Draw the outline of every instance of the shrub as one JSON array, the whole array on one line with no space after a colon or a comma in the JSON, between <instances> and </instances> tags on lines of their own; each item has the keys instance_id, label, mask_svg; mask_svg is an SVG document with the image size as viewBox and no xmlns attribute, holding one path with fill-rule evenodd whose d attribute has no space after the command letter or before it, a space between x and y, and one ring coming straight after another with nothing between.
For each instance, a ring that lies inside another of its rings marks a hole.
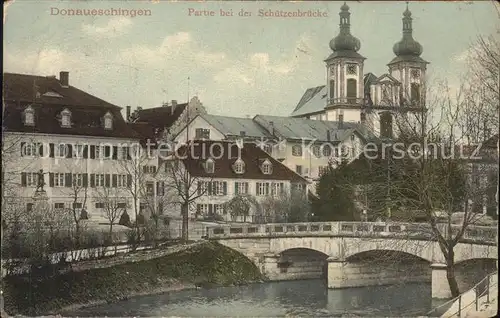
<instances>
[{"instance_id":1,"label":"shrub","mask_svg":"<svg viewBox=\"0 0 500 318\"><path fill-rule=\"evenodd\" d=\"M127 212L125 211L121 216L119 221L118 224L121 225L129 227L131 226L130 218Z\"/></svg>"}]
</instances>

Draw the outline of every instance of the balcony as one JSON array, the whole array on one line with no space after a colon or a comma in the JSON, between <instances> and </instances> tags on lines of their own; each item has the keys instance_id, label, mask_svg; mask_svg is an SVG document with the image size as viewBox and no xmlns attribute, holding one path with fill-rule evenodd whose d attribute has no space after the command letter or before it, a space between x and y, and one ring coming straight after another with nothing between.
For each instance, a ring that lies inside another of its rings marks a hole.
<instances>
[{"instance_id":1,"label":"balcony","mask_svg":"<svg viewBox=\"0 0 500 318\"><path fill-rule=\"evenodd\" d=\"M354 98L348 97L346 98L329 98L328 101L328 105L362 105L364 101L364 99L362 98Z\"/></svg>"}]
</instances>

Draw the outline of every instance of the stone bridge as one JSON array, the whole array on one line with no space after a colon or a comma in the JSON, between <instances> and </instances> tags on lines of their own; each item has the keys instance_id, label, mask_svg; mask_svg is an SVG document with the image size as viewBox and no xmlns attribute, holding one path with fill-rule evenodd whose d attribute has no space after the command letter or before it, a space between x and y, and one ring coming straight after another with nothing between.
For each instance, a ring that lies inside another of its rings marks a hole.
<instances>
[{"instance_id":1,"label":"stone bridge","mask_svg":"<svg viewBox=\"0 0 500 318\"><path fill-rule=\"evenodd\" d=\"M389 284L404 282L432 282L432 298L447 298L451 295L446 277L446 267L442 251L429 224L420 223L330 222L328 223L299 223L254 225L256 224L222 225L207 228L207 237L239 251L252 260L270 280L300 279L326 277L330 288L342 288ZM469 226L455 248L455 269L460 288L465 290L497 268L497 227ZM443 224L439 224L440 233L447 236L447 227ZM460 228L452 226L452 232L456 233Z\"/></svg>"}]
</instances>

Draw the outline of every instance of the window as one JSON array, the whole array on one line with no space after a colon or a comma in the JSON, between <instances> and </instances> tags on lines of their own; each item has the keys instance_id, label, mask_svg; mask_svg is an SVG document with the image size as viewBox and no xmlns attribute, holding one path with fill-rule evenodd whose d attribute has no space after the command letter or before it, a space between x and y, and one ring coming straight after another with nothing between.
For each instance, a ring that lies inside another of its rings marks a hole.
<instances>
[{"instance_id":1,"label":"window","mask_svg":"<svg viewBox=\"0 0 500 318\"><path fill-rule=\"evenodd\" d=\"M269 183L259 182L256 185L257 195L260 196L264 196L269 195Z\"/></svg>"},{"instance_id":2,"label":"window","mask_svg":"<svg viewBox=\"0 0 500 318\"><path fill-rule=\"evenodd\" d=\"M99 145L94 147L95 151L95 159L100 159L103 152L101 149L101 146Z\"/></svg>"},{"instance_id":3,"label":"window","mask_svg":"<svg viewBox=\"0 0 500 318\"><path fill-rule=\"evenodd\" d=\"M312 148L313 155L317 157L318 159L321 156L320 151L320 146L316 145L315 144Z\"/></svg>"},{"instance_id":4,"label":"window","mask_svg":"<svg viewBox=\"0 0 500 318\"><path fill-rule=\"evenodd\" d=\"M33 211L34 203L28 203L26 204L27 212L31 212Z\"/></svg>"},{"instance_id":5,"label":"window","mask_svg":"<svg viewBox=\"0 0 500 318\"><path fill-rule=\"evenodd\" d=\"M208 204L197 204L197 215L207 215L209 211L209 209Z\"/></svg>"},{"instance_id":6,"label":"window","mask_svg":"<svg viewBox=\"0 0 500 318\"><path fill-rule=\"evenodd\" d=\"M127 186L127 175L117 175L117 187L120 188L126 188Z\"/></svg>"},{"instance_id":7,"label":"window","mask_svg":"<svg viewBox=\"0 0 500 318\"><path fill-rule=\"evenodd\" d=\"M302 156L302 146L300 145L293 145L292 148L292 155L295 156Z\"/></svg>"},{"instance_id":8,"label":"window","mask_svg":"<svg viewBox=\"0 0 500 318\"><path fill-rule=\"evenodd\" d=\"M145 165L144 167L143 165L143 172L145 173L152 174L156 173L156 166L149 165Z\"/></svg>"},{"instance_id":9,"label":"window","mask_svg":"<svg viewBox=\"0 0 500 318\"><path fill-rule=\"evenodd\" d=\"M54 208L57 209L64 209L64 205L65 207L64 203L54 203Z\"/></svg>"},{"instance_id":10,"label":"window","mask_svg":"<svg viewBox=\"0 0 500 318\"><path fill-rule=\"evenodd\" d=\"M195 138L198 139L210 139L210 129L198 128L195 131Z\"/></svg>"},{"instance_id":11,"label":"window","mask_svg":"<svg viewBox=\"0 0 500 318\"><path fill-rule=\"evenodd\" d=\"M365 122L366 120L366 114L362 112L360 115L360 120L361 122Z\"/></svg>"},{"instance_id":12,"label":"window","mask_svg":"<svg viewBox=\"0 0 500 318\"><path fill-rule=\"evenodd\" d=\"M215 165L214 161L212 159L208 159L205 163L205 171L208 173L214 173Z\"/></svg>"},{"instance_id":13,"label":"window","mask_svg":"<svg viewBox=\"0 0 500 318\"><path fill-rule=\"evenodd\" d=\"M418 104L420 101L420 85L417 83L411 83L411 100L413 104Z\"/></svg>"},{"instance_id":14,"label":"window","mask_svg":"<svg viewBox=\"0 0 500 318\"><path fill-rule=\"evenodd\" d=\"M54 186L57 187L64 187L65 180L64 173L54 173Z\"/></svg>"},{"instance_id":15,"label":"window","mask_svg":"<svg viewBox=\"0 0 500 318\"><path fill-rule=\"evenodd\" d=\"M121 157L120 155L119 159L126 160L129 158L129 153L130 155L129 147L127 146L123 146L125 147L120 147L121 149Z\"/></svg>"},{"instance_id":16,"label":"window","mask_svg":"<svg viewBox=\"0 0 500 318\"><path fill-rule=\"evenodd\" d=\"M77 187L83 187L83 174L73 174L73 185Z\"/></svg>"},{"instance_id":17,"label":"window","mask_svg":"<svg viewBox=\"0 0 500 318\"><path fill-rule=\"evenodd\" d=\"M248 182L235 182L235 194L238 195L244 195L249 194L249 186Z\"/></svg>"},{"instance_id":18,"label":"window","mask_svg":"<svg viewBox=\"0 0 500 318\"><path fill-rule=\"evenodd\" d=\"M265 174L271 174L272 172L272 166L270 162L266 161L262 164L262 172Z\"/></svg>"},{"instance_id":19,"label":"window","mask_svg":"<svg viewBox=\"0 0 500 318\"><path fill-rule=\"evenodd\" d=\"M339 114L338 117L338 121L341 123L343 123L344 119L344 115L343 114Z\"/></svg>"},{"instance_id":20,"label":"window","mask_svg":"<svg viewBox=\"0 0 500 318\"><path fill-rule=\"evenodd\" d=\"M224 211L224 209L223 205L218 204L214 204L213 206L213 210L215 214L217 214L222 215Z\"/></svg>"},{"instance_id":21,"label":"window","mask_svg":"<svg viewBox=\"0 0 500 318\"><path fill-rule=\"evenodd\" d=\"M61 119L61 126L64 127L71 127L71 113L68 109L64 109L61 113L62 118Z\"/></svg>"},{"instance_id":22,"label":"window","mask_svg":"<svg viewBox=\"0 0 500 318\"><path fill-rule=\"evenodd\" d=\"M30 187L37 186L38 182L38 174L36 173L26 173L26 186Z\"/></svg>"},{"instance_id":23,"label":"window","mask_svg":"<svg viewBox=\"0 0 500 318\"><path fill-rule=\"evenodd\" d=\"M39 151L40 144L36 143L23 143L22 146L21 156L38 156L39 152L38 149Z\"/></svg>"},{"instance_id":24,"label":"window","mask_svg":"<svg viewBox=\"0 0 500 318\"><path fill-rule=\"evenodd\" d=\"M332 146L329 144L325 144L321 146L323 147L322 152L323 156L328 157L330 157L332 153Z\"/></svg>"},{"instance_id":25,"label":"window","mask_svg":"<svg viewBox=\"0 0 500 318\"><path fill-rule=\"evenodd\" d=\"M302 175L302 165L296 165L296 169L295 170L297 174Z\"/></svg>"},{"instance_id":26,"label":"window","mask_svg":"<svg viewBox=\"0 0 500 318\"><path fill-rule=\"evenodd\" d=\"M82 203L78 202L75 202L72 204L73 208L77 209L81 209L82 207Z\"/></svg>"},{"instance_id":27,"label":"window","mask_svg":"<svg viewBox=\"0 0 500 318\"><path fill-rule=\"evenodd\" d=\"M96 174L95 177L95 186L98 187L104 187L105 185L105 175L103 174Z\"/></svg>"},{"instance_id":28,"label":"window","mask_svg":"<svg viewBox=\"0 0 500 318\"><path fill-rule=\"evenodd\" d=\"M32 107L30 106L26 108L24 112L24 124L27 126L33 126L34 124L34 111Z\"/></svg>"},{"instance_id":29,"label":"window","mask_svg":"<svg viewBox=\"0 0 500 318\"><path fill-rule=\"evenodd\" d=\"M76 158L83 158L84 149L85 145L79 144L75 144L73 148L73 157Z\"/></svg>"},{"instance_id":30,"label":"window","mask_svg":"<svg viewBox=\"0 0 500 318\"><path fill-rule=\"evenodd\" d=\"M220 181L216 181L212 183L212 191L213 195L217 195L219 196L226 195L227 183L225 182Z\"/></svg>"},{"instance_id":31,"label":"window","mask_svg":"<svg viewBox=\"0 0 500 318\"><path fill-rule=\"evenodd\" d=\"M330 80L329 94L330 98L330 99L334 99L335 97L335 82L334 80Z\"/></svg>"},{"instance_id":32,"label":"window","mask_svg":"<svg viewBox=\"0 0 500 318\"><path fill-rule=\"evenodd\" d=\"M272 183L271 190L271 194L274 196L276 196L284 194L285 190L284 183Z\"/></svg>"},{"instance_id":33,"label":"window","mask_svg":"<svg viewBox=\"0 0 500 318\"><path fill-rule=\"evenodd\" d=\"M154 183L152 182L146 182L146 194L149 195L154 195Z\"/></svg>"},{"instance_id":34,"label":"window","mask_svg":"<svg viewBox=\"0 0 500 318\"><path fill-rule=\"evenodd\" d=\"M234 170L237 174L241 174L244 173L245 163L240 159L238 159L234 164Z\"/></svg>"},{"instance_id":35,"label":"window","mask_svg":"<svg viewBox=\"0 0 500 318\"><path fill-rule=\"evenodd\" d=\"M117 204L117 207L121 209L126 209L127 205L127 203L121 202Z\"/></svg>"},{"instance_id":36,"label":"window","mask_svg":"<svg viewBox=\"0 0 500 318\"><path fill-rule=\"evenodd\" d=\"M104 203L100 202L96 202L98 203L95 203L95 208L98 209L104 209Z\"/></svg>"},{"instance_id":37,"label":"window","mask_svg":"<svg viewBox=\"0 0 500 318\"><path fill-rule=\"evenodd\" d=\"M356 137L353 133L350 137L351 141L355 141Z\"/></svg>"},{"instance_id":38,"label":"window","mask_svg":"<svg viewBox=\"0 0 500 318\"><path fill-rule=\"evenodd\" d=\"M104 128L107 129L112 129L113 121L113 117L111 113L109 112L105 114L104 119Z\"/></svg>"},{"instance_id":39,"label":"window","mask_svg":"<svg viewBox=\"0 0 500 318\"><path fill-rule=\"evenodd\" d=\"M354 79L348 79L347 82L347 90L346 95L348 103L354 103L356 102L357 92L357 81Z\"/></svg>"},{"instance_id":40,"label":"window","mask_svg":"<svg viewBox=\"0 0 500 318\"><path fill-rule=\"evenodd\" d=\"M296 192L304 192L305 188L305 185L301 183L293 183L292 186L292 190Z\"/></svg>"},{"instance_id":41,"label":"window","mask_svg":"<svg viewBox=\"0 0 500 318\"><path fill-rule=\"evenodd\" d=\"M357 65L355 64L347 64L347 74L350 75L356 75L357 73Z\"/></svg>"}]
</instances>

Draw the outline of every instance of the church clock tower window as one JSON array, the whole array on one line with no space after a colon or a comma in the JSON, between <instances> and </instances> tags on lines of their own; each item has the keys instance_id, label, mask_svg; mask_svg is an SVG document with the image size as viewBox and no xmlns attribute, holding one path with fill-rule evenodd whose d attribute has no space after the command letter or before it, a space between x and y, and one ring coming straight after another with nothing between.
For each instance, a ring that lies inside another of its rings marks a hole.
<instances>
[{"instance_id":1,"label":"church clock tower window","mask_svg":"<svg viewBox=\"0 0 500 318\"><path fill-rule=\"evenodd\" d=\"M357 92L357 81L354 79L348 79L347 82L347 96L348 103L354 103L356 102Z\"/></svg>"},{"instance_id":2,"label":"church clock tower window","mask_svg":"<svg viewBox=\"0 0 500 318\"><path fill-rule=\"evenodd\" d=\"M411 101L413 105L418 104L420 101L420 85L417 83L411 83Z\"/></svg>"},{"instance_id":3,"label":"church clock tower window","mask_svg":"<svg viewBox=\"0 0 500 318\"><path fill-rule=\"evenodd\" d=\"M335 97L335 80L331 79L333 80L330 80L330 86L329 90L330 94L329 95L331 100L333 100Z\"/></svg>"}]
</instances>

